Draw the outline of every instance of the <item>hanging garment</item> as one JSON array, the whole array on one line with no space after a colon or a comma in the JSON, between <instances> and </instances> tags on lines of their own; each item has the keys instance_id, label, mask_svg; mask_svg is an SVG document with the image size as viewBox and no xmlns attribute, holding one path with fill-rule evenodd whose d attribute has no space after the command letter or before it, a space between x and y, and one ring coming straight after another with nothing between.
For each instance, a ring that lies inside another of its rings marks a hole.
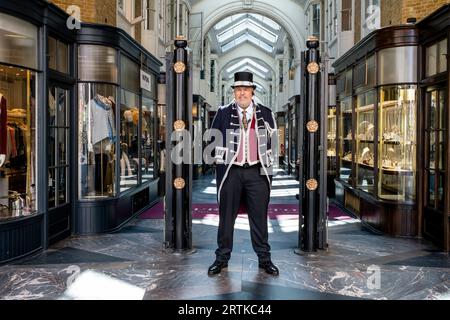
<instances>
[{"instance_id":1,"label":"hanging garment","mask_svg":"<svg viewBox=\"0 0 450 320\"><path fill-rule=\"evenodd\" d=\"M6 101L5 97L0 94L0 154L1 154L5 155L7 150L7 110Z\"/></svg>"}]
</instances>

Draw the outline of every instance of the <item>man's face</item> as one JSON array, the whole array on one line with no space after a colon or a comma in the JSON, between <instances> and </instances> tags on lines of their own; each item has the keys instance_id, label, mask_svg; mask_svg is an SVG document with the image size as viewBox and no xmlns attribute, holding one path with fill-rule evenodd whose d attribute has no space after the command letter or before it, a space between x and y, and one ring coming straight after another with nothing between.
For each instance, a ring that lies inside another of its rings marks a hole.
<instances>
[{"instance_id":1,"label":"man's face","mask_svg":"<svg viewBox=\"0 0 450 320\"><path fill-rule=\"evenodd\" d=\"M238 105L244 109L246 109L250 104L252 100L253 94L253 87L238 86L234 88L234 93L235 99Z\"/></svg>"}]
</instances>

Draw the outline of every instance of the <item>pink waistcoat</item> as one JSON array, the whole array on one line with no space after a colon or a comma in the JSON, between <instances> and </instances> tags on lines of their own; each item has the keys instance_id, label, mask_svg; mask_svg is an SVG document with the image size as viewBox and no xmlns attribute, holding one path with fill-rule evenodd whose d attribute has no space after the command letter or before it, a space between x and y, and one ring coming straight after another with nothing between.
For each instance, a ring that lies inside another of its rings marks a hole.
<instances>
[{"instance_id":1,"label":"pink waistcoat","mask_svg":"<svg viewBox=\"0 0 450 320\"><path fill-rule=\"evenodd\" d=\"M259 161L258 150L258 145L256 132L255 128L256 118L254 114L251 123L250 128L246 131L242 129L240 131L240 145L235 163L233 164L242 165L246 162L251 165L255 164Z\"/></svg>"}]
</instances>

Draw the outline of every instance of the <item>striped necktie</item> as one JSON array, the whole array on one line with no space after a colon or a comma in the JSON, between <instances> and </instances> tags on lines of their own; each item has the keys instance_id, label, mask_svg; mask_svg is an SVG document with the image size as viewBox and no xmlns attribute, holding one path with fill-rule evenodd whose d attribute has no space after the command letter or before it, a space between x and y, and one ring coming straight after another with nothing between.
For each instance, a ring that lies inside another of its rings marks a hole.
<instances>
[{"instance_id":1,"label":"striped necktie","mask_svg":"<svg viewBox=\"0 0 450 320\"><path fill-rule=\"evenodd\" d=\"M247 122L246 111L243 111L242 114L242 121L244 129L245 130L247 130L248 123Z\"/></svg>"}]
</instances>

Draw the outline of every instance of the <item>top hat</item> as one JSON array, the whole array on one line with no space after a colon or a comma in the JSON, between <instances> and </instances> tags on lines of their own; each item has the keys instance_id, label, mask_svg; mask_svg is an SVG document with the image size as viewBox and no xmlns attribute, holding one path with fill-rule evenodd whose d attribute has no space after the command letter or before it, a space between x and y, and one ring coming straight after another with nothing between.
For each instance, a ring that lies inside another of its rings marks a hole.
<instances>
[{"instance_id":1,"label":"top hat","mask_svg":"<svg viewBox=\"0 0 450 320\"><path fill-rule=\"evenodd\" d=\"M234 75L234 84L230 86L233 88L239 86L254 87L252 88L256 89L256 85L253 82L253 75L252 73L243 71L244 72L236 72Z\"/></svg>"}]
</instances>

